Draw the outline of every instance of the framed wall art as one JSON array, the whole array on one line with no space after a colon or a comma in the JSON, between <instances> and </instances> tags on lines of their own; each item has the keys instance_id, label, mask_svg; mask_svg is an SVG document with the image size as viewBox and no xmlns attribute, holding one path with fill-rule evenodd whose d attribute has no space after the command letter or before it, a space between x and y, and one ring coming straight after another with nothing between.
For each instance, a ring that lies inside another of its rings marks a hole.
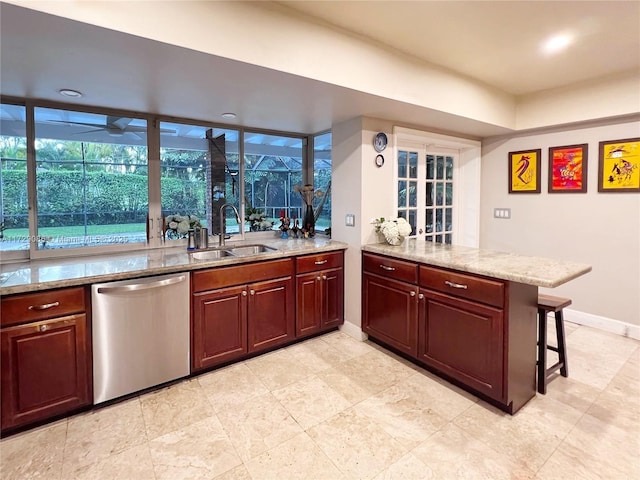
<instances>
[{"instance_id":1,"label":"framed wall art","mask_svg":"<svg viewBox=\"0 0 640 480\"><path fill-rule=\"evenodd\" d=\"M548 193L585 193L587 190L587 174L588 144L573 145L549 148L549 172Z\"/></svg>"},{"instance_id":2,"label":"framed wall art","mask_svg":"<svg viewBox=\"0 0 640 480\"><path fill-rule=\"evenodd\" d=\"M541 149L535 149L513 152L509 152L509 193L540 193L541 189L540 185L541 183Z\"/></svg>"},{"instance_id":3,"label":"framed wall art","mask_svg":"<svg viewBox=\"0 0 640 480\"><path fill-rule=\"evenodd\" d=\"M598 188L598 192L640 192L640 138L625 139L599 142Z\"/></svg>"}]
</instances>

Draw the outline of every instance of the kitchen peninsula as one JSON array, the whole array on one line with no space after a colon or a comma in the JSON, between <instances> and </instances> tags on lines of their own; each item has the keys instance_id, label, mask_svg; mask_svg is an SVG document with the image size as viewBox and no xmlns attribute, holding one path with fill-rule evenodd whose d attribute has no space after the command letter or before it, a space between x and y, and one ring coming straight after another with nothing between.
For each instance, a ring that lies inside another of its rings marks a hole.
<instances>
[{"instance_id":1,"label":"kitchen peninsula","mask_svg":"<svg viewBox=\"0 0 640 480\"><path fill-rule=\"evenodd\" d=\"M506 411L513 414L536 394L536 323L538 287L556 287L591 271L589 265L459 246L445 245L410 240L399 246L375 244L362 246L362 292L363 329L371 338L412 359Z\"/></svg>"}]
</instances>

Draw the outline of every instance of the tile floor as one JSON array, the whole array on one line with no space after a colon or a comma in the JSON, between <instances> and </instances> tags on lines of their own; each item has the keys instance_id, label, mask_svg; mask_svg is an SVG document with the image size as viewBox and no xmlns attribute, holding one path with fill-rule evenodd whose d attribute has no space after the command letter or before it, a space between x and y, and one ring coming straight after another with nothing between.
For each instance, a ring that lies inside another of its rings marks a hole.
<instances>
[{"instance_id":1,"label":"tile floor","mask_svg":"<svg viewBox=\"0 0 640 480\"><path fill-rule=\"evenodd\" d=\"M581 326L567 324L570 378L557 377L549 386L547 396L538 395L514 416L506 414L371 343L358 342L338 331L245 361L118 404L81 414L0 441L1 479L189 480L406 479L640 479L640 342Z\"/></svg>"}]
</instances>

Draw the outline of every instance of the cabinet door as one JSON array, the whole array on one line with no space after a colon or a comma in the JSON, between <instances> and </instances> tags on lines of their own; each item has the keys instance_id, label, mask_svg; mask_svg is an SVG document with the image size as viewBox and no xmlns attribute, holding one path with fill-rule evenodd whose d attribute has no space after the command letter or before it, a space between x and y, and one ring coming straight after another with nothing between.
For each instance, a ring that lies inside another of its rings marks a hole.
<instances>
[{"instance_id":1,"label":"cabinet door","mask_svg":"<svg viewBox=\"0 0 640 480\"><path fill-rule=\"evenodd\" d=\"M293 288L293 279L290 277L249 284L248 307L248 334L249 342L248 349L250 353L267 349L286 343L295 337L295 326Z\"/></svg>"},{"instance_id":2,"label":"cabinet door","mask_svg":"<svg viewBox=\"0 0 640 480\"><path fill-rule=\"evenodd\" d=\"M314 333L320 330L322 318L322 311L321 272L312 272L307 274L297 275L296 280L296 336L300 337Z\"/></svg>"},{"instance_id":3,"label":"cabinet door","mask_svg":"<svg viewBox=\"0 0 640 480\"><path fill-rule=\"evenodd\" d=\"M192 367L194 371L226 362L245 355L247 351L246 319L247 315L247 290L245 286L236 286L193 295L192 354Z\"/></svg>"},{"instance_id":4,"label":"cabinet door","mask_svg":"<svg viewBox=\"0 0 640 480\"><path fill-rule=\"evenodd\" d=\"M68 412L91 403L90 356L87 332L87 319L84 313L2 329L1 334L1 393L2 429L24 425Z\"/></svg>"},{"instance_id":5,"label":"cabinet door","mask_svg":"<svg viewBox=\"0 0 640 480\"><path fill-rule=\"evenodd\" d=\"M385 279L375 275L363 274L363 316L364 332L402 351L415 356L417 355L417 340L418 336L417 325L417 287L401 282Z\"/></svg>"},{"instance_id":6,"label":"cabinet door","mask_svg":"<svg viewBox=\"0 0 640 480\"><path fill-rule=\"evenodd\" d=\"M424 300L420 302L419 325L419 359L432 366L449 376L462 382L470 387L499 401L503 401L503 348L503 310L423 289Z\"/></svg>"},{"instance_id":7,"label":"cabinet door","mask_svg":"<svg viewBox=\"0 0 640 480\"><path fill-rule=\"evenodd\" d=\"M344 320L344 291L343 268L324 271L321 275L322 287L322 296L321 294L323 316L322 314L322 328L332 328L342 324Z\"/></svg>"}]
</instances>

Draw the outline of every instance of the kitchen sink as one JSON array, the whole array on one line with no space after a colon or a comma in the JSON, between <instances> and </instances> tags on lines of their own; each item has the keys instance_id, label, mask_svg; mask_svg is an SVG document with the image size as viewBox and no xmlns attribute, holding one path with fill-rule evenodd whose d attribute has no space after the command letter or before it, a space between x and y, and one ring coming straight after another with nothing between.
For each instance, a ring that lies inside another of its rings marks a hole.
<instances>
[{"instance_id":1,"label":"kitchen sink","mask_svg":"<svg viewBox=\"0 0 640 480\"><path fill-rule=\"evenodd\" d=\"M276 251L278 249L261 244L256 244L254 245L249 245L233 247L227 249L232 255L239 256L247 256L254 255L262 253L268 253Z\"/></svg>"},{"instance_id":2,"label":"kitchen sink","mask_svg":"<svg viewBox=\"0 0 640 480\"><path fill-rule=\"evenodd\" d=\"M225 247L213 249L196 251L189 253L194 260L214 260L222 258L238 256L248 256L277 251L277 249L263 244L256 244L252 245L245 245L233 247Z\"/></svg>"},{"instance_id":3,"label":"kitchen sink","mask_svg":"<svg viewBox=\"0 0 640 480\"><path fill-rule=\"evenodd\" d=\"M191 257L196 260L213 260L232 256L234 255L227 250L217 249L208 250L196 251L191 253Z\"/></svg>"}]
</instances>

